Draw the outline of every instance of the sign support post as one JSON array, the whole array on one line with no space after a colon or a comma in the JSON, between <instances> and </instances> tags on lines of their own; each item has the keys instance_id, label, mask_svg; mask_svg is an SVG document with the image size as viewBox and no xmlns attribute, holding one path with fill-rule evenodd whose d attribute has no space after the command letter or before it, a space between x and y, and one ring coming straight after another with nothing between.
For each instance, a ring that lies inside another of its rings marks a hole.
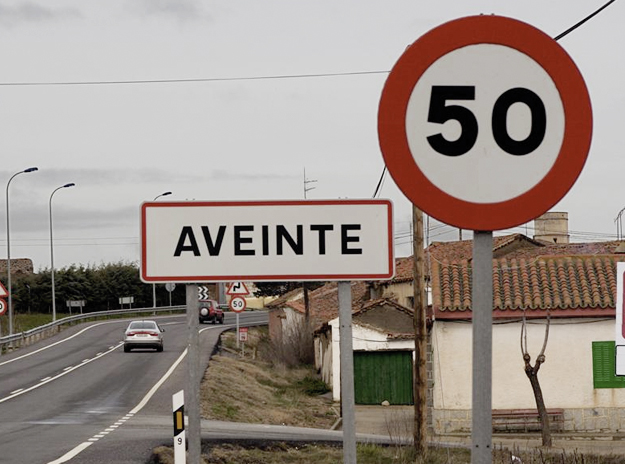
<instances>
[{"instance_id":1,"label":"sign support post","mask_svg":"<svg viewBox=\"0 0 625 464\"><path fill-rule=\"evenodd\" d=\"M472 362L472 446L471 460L472 464L480 464L492 462L492 309L493 303L492 266L492 231L474 231L473 245L472 322L473 343Z\"/></svg>"},{"instance_id":2,"label":"sign support post","mask_svg":"<svg viewBox=\"0 0 625 464\"><path fill-rule=\"evenodd\" d=\"M240 328L239 323L239 314L237 311L236 316L236 346L238 350L239 348Z\"/></svg>"},{"instance_id":3,"label":"sign support post","mask_svg":"<svg viewBox=\"0 0 625 464\"><path fill-rule=\"evenodd\" d=\"M356 464L355 410L354 376L353 361L352 318L352 305L351 282L340 281L338 284L340 353L341 387L341 399L343 434L343 464Z\"/></svg>"},{"instance_id":4,"label":"sign support post","mask_svg":"<svg viewBox=\"0 0 625 464\"><path fill-rule=\"evenodd\" d=\"M199 351L199 311L198 288L197 284L186 284L186 306L188 337L187 355L188 375L187 395L188 411L188 449L190 462L194 464L200 462L201 438L201 425L199 405L199 389L200 385L199 372L200 368Z\"/></svg>"}]
</instances>

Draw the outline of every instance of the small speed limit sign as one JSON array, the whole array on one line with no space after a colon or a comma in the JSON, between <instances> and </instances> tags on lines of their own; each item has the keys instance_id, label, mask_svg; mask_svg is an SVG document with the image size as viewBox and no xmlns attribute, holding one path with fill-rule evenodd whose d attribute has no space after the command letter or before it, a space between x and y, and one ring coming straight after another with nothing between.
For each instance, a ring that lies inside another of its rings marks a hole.
<instances>
[{"instance_id":1,"label":"small speed limit sign","mask_svg":"<svg viewBox=\"0 0 625 464\"><path fill-rule=\"evenodd\" d=\"M6 311L7 307L6 301L4 299L0 299L0 315L4 315Z\"/></svg>"},{"instance_id":2,"label":"small speed limit sign","mask_svg":"<svg viewBox=\"0 0 625 464\"><path fill-rule=\"evenodd\" d=\"M540 216L559 201L575 182L585 163L590 146L592 127L592 115L589 95L581 74L567 53L551 38L532 26L510 18L483 15L458 19L442 25L425 34L407 49L390 72L381 96L378 121L380 147L390 173L399 187L413 203L436 219L461 228L485 231L514 227Z\"/></svg>"},{"instance_id":3,"label":"small speed limit sign","mask_svg":"<svg viewBox=\"0 0 625 464\"><path fill-rule=\"evenodd\" d=\"M240 296L236 296L230 299L229 306L231 310L237 313L244 311L246 308L246 299Z\"/></svg>"}]
</instances>

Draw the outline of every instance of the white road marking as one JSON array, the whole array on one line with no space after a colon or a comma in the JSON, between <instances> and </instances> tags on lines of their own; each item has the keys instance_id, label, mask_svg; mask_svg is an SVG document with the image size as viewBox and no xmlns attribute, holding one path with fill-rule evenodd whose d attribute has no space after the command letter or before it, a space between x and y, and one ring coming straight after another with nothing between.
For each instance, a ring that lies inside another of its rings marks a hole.
<instances>
[{"instance_id":1,"label":"white road marking","mask_svg":"<svg viewBox=\"0 0 625 464\"><path fill-rule=\"evenodd\" d=\"M108 321L94 324L81 330L75 334L68 337L59 341L43 347L39 349L34 351L12 359L2 362L0 362L0 366L11 363L24 358L31 356L40 352L48 349L60 344L68 341L80 335L86 331L104 324L111 324L119 321Z\"/></svg>"},{"instance_id":2,"label":"white road marking","mask_svg":"<svg viewBox=\"0 0 625 464\"><path fill-rule=\"evenodd\" d=\"M108 354L109 354L122 345L122 342L112 349L104 353L100 356L95 357L90 360L85 360L82 364L75 366L70 369L66 370L59 374L55 376L44 379L37 384L28 388L22 389L4 398L0 398L0 403L5 402L15 397L23 394L33 390L53 381L70 373L75 370L88 364Z\"/></svg>"},{"instance_id":3,"label":"white road marking","mask_svg":"<svg viewBox=\"0 0 625 464\"><path fill-rule=\"evenodd\" d=\"M48 464L61 464L66 462L70 460L79 454L93 444L92 442L83 442L78 446L71 450L67 453L61 457L56 460L48 462Z\"/></svg>"},{"instance_id":4,"label":"white road marking","mask_svg":"<svg viewBox=\"0 0 625 464\"><path fill-rule=\"evenodd\" d=\"M12 393L12 395L20 392L24 389L23 388L19 389L18 389L10 393L11 395Z\"/></svg>"},{"instance_id":5,"label":"white road marking","mask_svg":"<svg viewBox=\"0 0 625 464\"><path fill-rule=\"evenodd\" d=\"M188 353L186 348L176 361L172 364L168 370L150 390L138 404L128 413L121 419L114 424L116 424L125 422L131 418L143 408L160 387L170 376ZM60 458L54 461L51 461L47 464L61 464L75 457L92 444L105 436L108 432L105 431L95 435L87 441L80 444Z\"/></svg>"},{"instance_id":6,"label":"white road marking","mask_svg":"<svg viewBox=\"0 0 625 464\"><path fill-rule=\"evenodd\" d=\"M188 349L185 349L182 353L170 367L167 371L148 392L140 402L128 413L115 423L115 425L121 425L143 409L147 403L160 387L170 376L187 355ZM57 460L48 462L47 464L61 464L75 457L92 444L102 438L99 434L89 439L89 440L78 445L63 456ZM199 331L200 333L211 328L204 328ZM121 344L113 348L118 348Z\"/></svg>"}]
</instances>

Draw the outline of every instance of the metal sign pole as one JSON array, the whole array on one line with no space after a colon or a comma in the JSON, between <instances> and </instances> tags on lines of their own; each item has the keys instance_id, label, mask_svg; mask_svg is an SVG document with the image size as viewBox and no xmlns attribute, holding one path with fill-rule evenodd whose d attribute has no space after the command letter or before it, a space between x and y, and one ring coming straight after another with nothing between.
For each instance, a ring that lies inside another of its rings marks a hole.
<instances>
[{"instance_id":1,"label":"metal sign pole","mask_svg":"<svg viewBox=\"0 0 625 464\"><path fill-rule=\"evenodd\" d=\"M201 442L200 438L201 430L201 425L199 403L199 395L200 379L199 372L200 368L199 351L199 309L198 288L197 284L186 284L186 293L188 340L187 367L188 365L188 382L186 400L188 407L188 443L189 461L193 464L199 464L200 460Z\"/></svg>"},{"instance_id":2,"label":"metal sign pole","mask_svg":"<svg viewBox=\"0 0 625 464\"><path fill-rule=\"evenodd\" d=\"M236 312L236 346L238 350L239 348L240 329L239 324L239 314L240 313Z\"/></svg>"},{"instance_id":3,"label":"metal sign pole","mask_svg":"<svg viewBox=\"0 0 625 464\"><path fill-rule=\"evenodd\" d=\"M343 433L343 464L356 464L357 460L356 453L355 420L355 404L354 381L353 358L352 321L352 305L351 282L338 282L338 289L339 313L340 358L341 384L341 398Z\"/></svg>"},{"instance_id":4,"label":"metal sign pole","mask_svg":"<svg viewBox=\"0 0 625 464\"><path fill-rule=\"evenodd\" d=\"M492 277L492 231L474 231L473 248L472 317L473 350L472 369L472 445L471 464L477 464L492 463L492 309L493 294Z\"/></svg>"}]
</instances>

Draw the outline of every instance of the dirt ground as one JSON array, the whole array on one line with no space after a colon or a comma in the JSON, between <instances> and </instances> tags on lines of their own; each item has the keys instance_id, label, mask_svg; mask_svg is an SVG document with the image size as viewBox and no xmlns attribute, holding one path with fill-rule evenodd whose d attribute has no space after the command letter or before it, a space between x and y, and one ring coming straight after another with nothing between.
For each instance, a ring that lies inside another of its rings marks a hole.
<instances>
[{"instance_id":1,"label":"dirt ground","mask_svg":"<svg viewBox=\"0 0 625 464\"><path fill-rule=\"evenodd\" d=\"M260 329L254 329L249 331L249 340L246 346L247 355L243 357L233 353L234 333L228 332L223 334L222 343L225 348L221 354L213 357L206 372L201 387L200 394L201 416L206 419L262 424L298 426L329 429L338 420L339 412L337 408L327 396L306 394L306 389L316 385L316 373L310 368L289 369L262 359L262 355L258 353L258 345L265 332Z\"/></svg>"}]
</instances>

